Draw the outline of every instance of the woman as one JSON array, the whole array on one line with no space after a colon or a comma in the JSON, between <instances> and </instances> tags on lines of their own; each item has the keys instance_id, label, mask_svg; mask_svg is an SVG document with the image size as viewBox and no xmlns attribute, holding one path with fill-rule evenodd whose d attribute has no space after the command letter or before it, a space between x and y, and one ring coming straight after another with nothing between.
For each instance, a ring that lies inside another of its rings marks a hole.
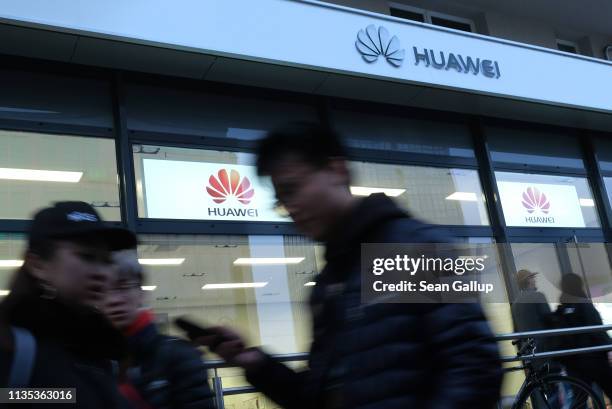
<instances>
[{"instance_id":1,"label":"woman","mask_svg":"<svg viewBox=\"0 0 612 409\"><path fill-rule=\"evenodd\" d=\"M82 202L60 202L37 213L32 221L24 263L13 279L10 293L0 305L0 387L55 388L76 388L76 407L92 409L109 409L125 406L116 388L112 372L112 361L122 358L125 349L123 338L99 311L109 284L112 272L111 251L131 247L136 244L136 237L128 230L111 227L103 222L91 206ZM34 340L35 348L27 348L28 339ZM16 356L25 352L20 361ZM32 364L24 364L30 359Z\"/></svg>"},{"instance_id":2,"label":"woman","mask_svg":"<svg viewBox=\"0 0 612 409\"><path fill-rule=\"evenodd\" d=\"M598 325L603 325L601 317L586 294L583 285L582 277L571 273L563 275L561 282L562 294L560 298L560 304L555 313L559 326L566 327L574 327ZM583 354L573 355L561 358L562 364L566 367L568 374L581 379L590 384L596 383L612 401L612 370L608 361L607 351ZM606 345L612 343L609 336L604 332L577 334L568 337L562 337L563 349L579 348Z\"/></svg>"}]
</instances>

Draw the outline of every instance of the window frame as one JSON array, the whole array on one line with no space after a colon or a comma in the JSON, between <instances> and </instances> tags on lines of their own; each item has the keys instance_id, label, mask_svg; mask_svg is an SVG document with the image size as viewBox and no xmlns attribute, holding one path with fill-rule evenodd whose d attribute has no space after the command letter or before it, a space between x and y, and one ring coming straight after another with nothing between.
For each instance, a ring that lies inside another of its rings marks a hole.
<instances>
[{"instance_id":1,"label":"window frame","mask_svg":"<svg viewBox=\"0 0 612 409\"><path fill-rule=\"evenodd\" d=\"M475 23L472 19L461 17L439 12L433 11L426 9L403 4L395 2L388 2L389 10L394 9L402 10L423 15L424 19L423 23L433 25L437 27L443 27L449 29L448 27L437 25L432 22L432 17L435 17L463 24L469 25L472 33L477 33ZM415 22L414 20L408 20Z\"/></svg>"},{"instance_id":2,"label":"window frame","mask_svg":"<svg viewBox=\"0 0 612 409\"><path fill-rule=\"evenodd\" d=\"M580 48L577 42L558 38L556 40L557 51L559 51L573 54L578 55L580 55ZM576 51L574 52L562 50L558 47L560 46L571 47Z\"/></svg>"},{"instance_id":3,"label":"window frame","mask_svg":"<svg viewBox=\"0 0 612 409\"><path fill-rule=\"evenodd\" d=\"M0 131L12 131L32 133L47 135L55 135L67 137L73 137L103 139L113 139L116 153L119 145L113 129L96 127L50 123L25 120L0 119ZM4 219L0 218L0 232L13 233L20 233L27 232L31 221L28 219ZM106 222L113 226L124 226L123 216L120 220ZM117 157L116 162L118 177L120 174L120 165ZM119 191L118 199L121 207L121 191Z\"/></svg>"}]
</instances>

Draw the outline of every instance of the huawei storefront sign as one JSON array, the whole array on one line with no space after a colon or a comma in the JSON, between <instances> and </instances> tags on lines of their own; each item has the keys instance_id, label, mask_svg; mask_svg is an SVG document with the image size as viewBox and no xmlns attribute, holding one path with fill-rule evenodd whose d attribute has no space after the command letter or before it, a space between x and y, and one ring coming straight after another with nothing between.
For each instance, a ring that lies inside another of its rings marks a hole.
<instances>
[{"instance_id":1,"label":"huawei storefront sign","mask_svg":"<svg viewBox=\"0 0 612 409\"><path fill-rule=\"evenodd\" d=\"M144 159L143 163L144 175L144 193L146 208L146 217L153 218L208 220L273 221L289 221L273 210L274 196L272 187L261 184L253 166L226 164Z\"/></svg>"},{"instance_id":2,"label":"huawei storefront sign","mask_svg":"<svg viewBox=\"0 0 612 409\"><path fill-rule=\"evenodd\" d=\"M523 183L517 182L498 182L498 188L507 226L526 227L585 227L585 224L576 187L568 185Z\"/></svg>"}]
</instances>

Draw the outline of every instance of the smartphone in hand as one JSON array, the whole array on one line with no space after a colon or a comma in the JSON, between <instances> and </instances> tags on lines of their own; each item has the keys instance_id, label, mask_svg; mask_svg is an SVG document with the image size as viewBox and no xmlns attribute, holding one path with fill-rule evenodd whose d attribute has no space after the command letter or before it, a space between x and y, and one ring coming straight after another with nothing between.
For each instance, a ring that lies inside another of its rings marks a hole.
<instances>
[{"instance_id":1,"label":"smartphone in hand","mask_svg":"<svg viewBox=\"0 0 612 409\"><path fill-rule=\"evenodd\" d=\"M203 327L183 317L178 317L174 322L177 326L187 333L187 336L191 339L208 336L220 335L215 331L211 329Z\"/></svg>"}]
</instances>

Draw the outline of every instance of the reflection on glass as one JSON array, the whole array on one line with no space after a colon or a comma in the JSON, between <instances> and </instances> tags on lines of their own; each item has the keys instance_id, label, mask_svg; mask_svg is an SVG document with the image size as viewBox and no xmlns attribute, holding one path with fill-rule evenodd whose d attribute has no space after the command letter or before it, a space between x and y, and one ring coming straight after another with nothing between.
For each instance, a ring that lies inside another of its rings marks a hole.
<instances>
[{"instance_id":1,"label":"reflection on glass","mask_svg":"<svg viewBox=\"0 0 612 409\"><path fill-rule=\"evenodd\" d=\"M128 128L135 130L201 135L250 141L259 139L268 131L289 121L315 121L317 117L314 107L289 101L280 101L259 97L238 96L215 93L208 93L135 84L127 84Z\"/></svg>"},{"instance_id":2,"label":"reflection on glass","mask_svg":"<svg viewBox=\"0 0 612 409\"><path fill-rule=\"evenodd\" d=\"M609 246L602 243L567 243L566 248L571 266L573 272L583 277L586 287L587 293L594 302L612 302L612 271L610 267L609 250Z\"/></svg>"},{"instance_id":3,"label":"reflection on glass","mask_svg":"<svg viewBox=\"0 0 612 409\"><path fill-rule=\"evenodd\" d=\"M90 78L80 78L76 76L61 76L48 72L40 73L30 72L26 70L4 70L0 71L0 118L14 120L18 120L111 128L113 125L111 87L109 82Z\"/></svg>"},{"instance_id":4,"label":"reflection on glass","mask_svg":"<svg viewBox=\"0 0 612 409\"><path fill-rule=\"evenodd\" d=\"M495 174L505 219L508 226L523 227L599 227L600 223L587 179L579 177L507 172L497 171Z\"/></svg>"},{"instance_id":5,"label":"reflection on glass","mask_svg":"<svg viewBox=\"0 0 612 409\"><path fill-rule=\"evenodd\" d=\"M425 220L439 224L458 225L488 225L489 223L479 179L476 171L464 169L451 169L415 166L377 164L365 162L350 162L352 174L351 189L354 194L369 194L379 190L392 197L403 207L414 213L414 215Z\"/></svg>"},{"instance_id":6,"label":"reflection on glass","mask_svg":"<svg viewBox=\"0 0 612 409\"><path fill-rule=\"evenodd\" d=\"M612 324L612 270L610 267L610 252L612 249L609 244L597 243L568 243L567 250L572 271L582 277L584 282L587 293L593 302L601 317L604 324Z\"/></svg>"},{"instance_id":7,"label":"reflection on glass","mask_svg":"<svg viewBox=\"0 0 612 409\"><path fill-rule=\"evenodd\" d=\"M608 139L595 137L594 140L595 149L599 163L601 169L605 171L612 171L612 142Z\"/></svg>"},{"instance_id":8,"label":"reflection on glass","mask_svg":"<svg viewBox=\"0 0 612 409\"><path fill-rule=\"evenodd\" d=\"M612 177L604 177L604 182L607 193L608 199L611 204L612 204Z\"/></svg>"},{"instance_id":9,"label":"reflection on glass","mask_svg":"<svg viewBox=\"0 0 612 409\"><path fill-rule=\"evenodd\" d=\"M386 113L379 110L373 113L371 107L365 106L355 107L355 103L343 108L341 102L335 101L332 116L335 128L339 131L347 146L355 148L418 153L433 155L474 158L474 152L468 127L463 124L451 123L420 119L408 118L400 114Z\"/></svg>"},{"instance_id":10,"label":"reflection on glass","mask_svg":"<svg viewBox=\"0 0 612 409\"><path fill-rule=\"evenodd\" d=\"M612 272L610 268L609 249L607 244L599 243L512 243L512 249L517 270L525 269L536 274L535 278L538 291L544 294L553 312L558 305L561 294L560 285L562 274L573 273L581 277L585 285L586 292L600 313L604 323L612 323L612 311L609 307L612 300Z\"/></svg>"},{"instance_id":11,"label":"reflection on glass","mask_svg":"<svg viewBox=\"0 0 612 409\"><path fill-rule=\"evenodd\" d=\"M561 292L559 288L560 279L563 272L557 253L557 245L550 243L512 243L511 246L514 261L517 271L526 270L536 274L536 280L537 290L544 294L552 311L558 305ZM514 279L519 288L519 275L510 279Z\"/></svg>"},{"instance_id":12,"label":"reflection on glass","mask_svg":"<svg viewBox=\"0 0 612 409\"><path fill-rule=\"evenodd\" d=\"M508 128L486 126L485 131L488 137L492 160L497 163L505 163L557 167L566 167L584 169L580 145L574 136L551 132L535 130L519 130Z\"/></svg>"},{"instance_id":13,"label":"reflection on glass","mask_svg":"<svg viewBox=\"0 0 612 409\"><path fill-rule=\"evenodd\" d=\"M95 206L103 218L112 221L120 220L119 197L115 147L113 139L80 137L9 131L0 131L0 201L2 205L0 212L0 219L29 219L36 210L57 201L74 200L85 201Z\"/></svg>"}]
</instances>

